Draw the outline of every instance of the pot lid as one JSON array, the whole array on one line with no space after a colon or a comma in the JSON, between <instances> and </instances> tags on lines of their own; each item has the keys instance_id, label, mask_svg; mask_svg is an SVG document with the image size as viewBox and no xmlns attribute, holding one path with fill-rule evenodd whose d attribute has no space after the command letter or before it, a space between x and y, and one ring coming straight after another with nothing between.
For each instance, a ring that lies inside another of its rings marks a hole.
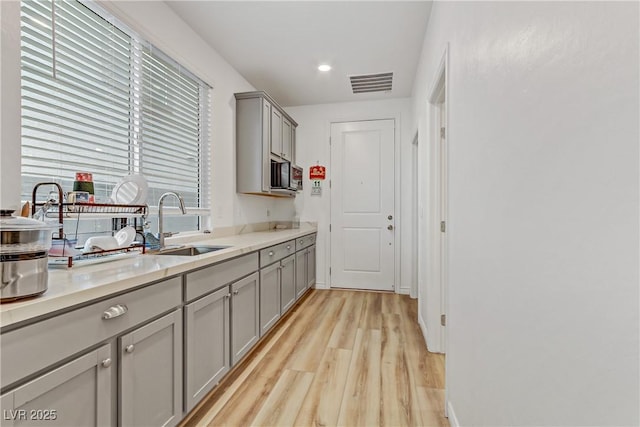
<instances>
[{"instance_id":1,"label":"pot lid","mask_svg":"<svg viewBox=\"0 0 640 427\"><path fill-rule=\"evenodd\" d=\"M46 230L59 227L59 224L50 224L30 218L16 216L12 216L13 210L0 210L0 231L5 231L39 230Z\"/></svg>"}]
</instances>

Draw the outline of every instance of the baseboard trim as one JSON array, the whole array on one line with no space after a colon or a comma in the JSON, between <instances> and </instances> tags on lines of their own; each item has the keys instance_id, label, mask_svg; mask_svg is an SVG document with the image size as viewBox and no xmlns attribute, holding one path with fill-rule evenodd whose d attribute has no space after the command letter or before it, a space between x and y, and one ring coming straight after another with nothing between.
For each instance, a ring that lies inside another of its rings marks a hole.
<instances>
[{"instance_id":1,"label":"baseboard trim","mask_svg":"<svg viewBox=\"0 0 640 427\"><path fill-rule=\"evenodd\" d=\"M321 282L316 282L314 286L316 288L314 289L318 289L322 290L325 289L329 289L326 285L325 283Z\"/></svg>"},{"instance_id":2,"label":"baseboard trim","mask_svg":"<svg viewBox=\"0 0 640 427\"><path fill-rule=\"evenodd\" d=\"M452 403L450 402L451 401L447 402L447 414L449 421L450 426L453 427L459 427L460 425L454 411Z\"/></svg>"},{"instance_id":3,"label":"baseboard trim","mask_svg":"<svg viewBox=\"0 0 640 427\"><path fill-rule=\"evenodd\" d=\"M408 288L399 288L397 293L403 295L409 295L410 293L410 289Z\"/></svg>"},{"instance_id":4,"label":"baseboard trim","mask_svg":"<svg viewBox=\"0 0 640 427\"><path fill-rule=\"evenodd\" d=\"M425 345L425 347L427 347L428 349L427 338L428 334L427 333L427 326L419 312L418 317L418 323L420 327L423 337Z\"/></svg>"}]
</instances>

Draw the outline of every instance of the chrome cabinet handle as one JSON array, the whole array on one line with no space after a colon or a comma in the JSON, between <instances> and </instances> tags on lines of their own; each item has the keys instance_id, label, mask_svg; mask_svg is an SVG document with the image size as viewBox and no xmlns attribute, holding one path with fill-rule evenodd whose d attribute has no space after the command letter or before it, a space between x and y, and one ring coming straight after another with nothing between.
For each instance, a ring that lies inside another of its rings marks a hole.
<instances>
[{"instance_id":1,"label":"chrome cabinet handle","mask_svg":"<svg viewBox=\"0 0 640 427\"><path fill-rule=\"evenodd\" d=\"M239 290L234 290L233 293L233 295L238 295L239 294Z\"/></svg>"},{"instance_id":2,"label":"chrome cabinet handle","mask_svg":"<svg viewBox=\"0 0 640 427\"><path fill-rule=\"evenodd\" d=\"M268 254L269 256L273 256L274 254L273 250L272 252L271 250Z\"/></svg>"},{"instance_id":3,"label":"chrome cabinet handle","mask_svg":"<svg viewBox=\"0 0 640 427\"><path fill-rule=\"evenodd\" d=\"M111 307L104 312L102 316L102 319L107 320L121 316L127 313L128 309L126 305L122 304L118 304Z\"/></svg>"},{"instance_id":4,"label":"chrome cabinet handle","mask_svg":"<svg viewBox=\"0 0 640 427\"><path fill-rule=\"evenodd\" d=\"M132 343L131 345L126 346L125 348L125 352L128 353L132 353L134 351L135 347Z\"/></svg>"},{"instance_id":5,"label":"chrome cabinet handle","mask_svg":"<svg viewBox=\"0 0 640 427\"><path fill-rule=\"evenodd\" d=\"M291 245L287 245L286 248L288 250L292 249L291 248Z\"/></svg>"},{"instance_id":6,"label":"chrome cabinet handle","mask_svg":"<svg viewBox=\"0 0 640 427\"><path fill-rule=\"evenodd\" d=\"M107 368L111 366L112 362L111 358L107 358L101 362L101 366L104 368Z\"/></svg>"}]
</instances>

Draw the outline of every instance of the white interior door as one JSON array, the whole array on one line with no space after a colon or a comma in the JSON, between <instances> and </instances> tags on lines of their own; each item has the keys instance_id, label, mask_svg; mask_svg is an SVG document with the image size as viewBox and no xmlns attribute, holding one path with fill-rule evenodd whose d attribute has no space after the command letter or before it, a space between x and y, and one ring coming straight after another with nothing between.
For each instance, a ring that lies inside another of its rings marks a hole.
<instances>
[{"instance_id":1,"label":"white interior door","mask_svg":"<svg viewBox=\"0 0 640 427\"><path fill-rule=\"evenodd\" d=\"M331 124L331 270L330 281L331 287L350 288L373 290L394 290L395 264L394 171L394 120L374 120L370 121L335 123Z\"/></svg>"},{"instance_id":2,"label":"white interior door","mask_svg":"<svg viewBox=\"0 0 640 427\"><path fill-rule=\"evenodd\" d=\"M442 103L438 105L438 112L440 129L439 148L440 175L439 198L439 211L441 224L440 241L440 298L441 316L446 316L446 304L448 280L448 240L447 236L448 214L448 185L447 134L446 111L446 103L445 94L443 90ZM441 347L443 354L446 349L446 343L445 322L441 322Z\"/></svg>"}]
</instances>

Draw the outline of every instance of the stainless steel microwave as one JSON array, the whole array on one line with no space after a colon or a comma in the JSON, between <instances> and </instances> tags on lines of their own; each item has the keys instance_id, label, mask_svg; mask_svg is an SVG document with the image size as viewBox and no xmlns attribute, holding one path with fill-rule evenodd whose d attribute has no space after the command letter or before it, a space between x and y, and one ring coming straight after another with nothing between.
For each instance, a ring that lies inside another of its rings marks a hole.
<instances>
[{"instance_id":1,"label":"stainless steel microwave","mask_svg":"<svg viewBox=\"0 0 640 427\"><path fill-rule=\"evenodd\" d=\"M303 170L302 168L291 164L292 163L287 161L281 162L271 160L271 188L284 189L297 191L302 189L302 180Z\"/></svg>"}]
</instances>

